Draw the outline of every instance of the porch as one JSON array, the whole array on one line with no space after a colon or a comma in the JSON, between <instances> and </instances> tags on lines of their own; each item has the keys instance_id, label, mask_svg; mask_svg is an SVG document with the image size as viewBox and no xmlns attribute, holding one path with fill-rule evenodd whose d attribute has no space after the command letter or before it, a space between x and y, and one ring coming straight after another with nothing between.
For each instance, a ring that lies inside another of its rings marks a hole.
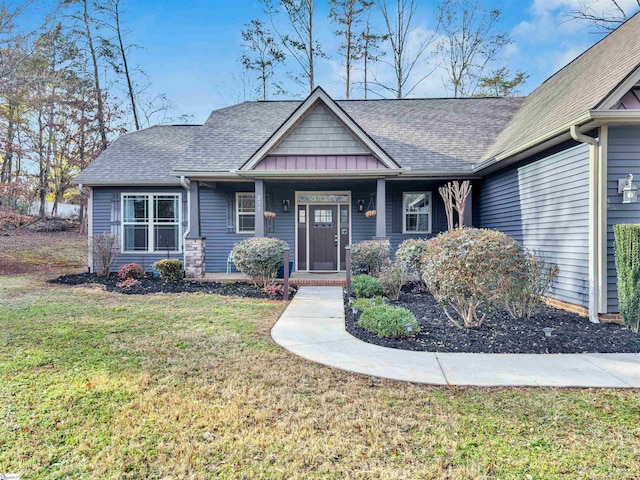
<instances>
[{"instance_id":1,"label":"porch","mask_svg":"<svg viewBox=\"0 0 640 480\"><path fill-rule=\"evenodd\" d=\"M340 272L314 273L304 272L292 272L289 280L290 284L300 286L346 286L346 272ZM249 278L241 273L217 273L211 272L205 274L202 280L205 281L218 283L231 282L249 282ZM276 283L283 283L285 279L279 278Z\"/></svg>"},{"instance_id":2,"label":"porch","mask_svg":"<svg viewBox=\"0 0 640 480\"><path fill-rule=\"evenodd\" d=\"M278 238L287 242L291 249L292 282L307 285L344 285L345 257L344 246L372 238L389 239L393 250L406 238L422 238L436 235L447 228L443 204L437 193L438 189L447 180L362 178L358 179L295 180L273 179L237 182L190 182L189 235L185 242L185 262L191 278L214 278L232 282L237 277L227 277L229 254L236 243L253 236ZM471 224L471 210L469 201L467 224ZM343 272L339 277L332 276L332 272ZM196 268L188 268L194 263Z\"/></svg>"}]
</instances>

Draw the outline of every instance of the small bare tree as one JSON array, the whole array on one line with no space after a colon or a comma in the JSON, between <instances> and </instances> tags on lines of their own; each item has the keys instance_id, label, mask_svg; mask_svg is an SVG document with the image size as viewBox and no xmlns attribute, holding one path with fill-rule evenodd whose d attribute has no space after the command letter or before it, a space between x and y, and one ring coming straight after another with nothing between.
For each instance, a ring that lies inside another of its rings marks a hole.
<instances>
[{"instance_id":1,"label":"small bare tree","mask_svg":"<svg viewBox=\"0 0 640 480\"><path fill-rule=\"evenodd\" d=\"M404 98L409 95L427 78L432 74L435 69L431 68L419 78L415 78L416 69L430 52L431 47L435 46L439 25L423 39L416 42L413 34L416 28L414 15L415 16L418 4L415 0L397 0L395 8L389 7L389 1L385 0L380 7L384 22L384 28L385 38L389 43L392 58L388 61L382 61L393 68L395 76L395 85L386 85L377 81L372 82L391 93L398 99Z\"/></svg>"},{"instance_id":2,"label":"small bare tree","mask_svg":"<svg viewBox=\"0 0 640 480\"><path fill-rule=\"evenodd\" d=\"M450 231L454 229L454 201L452 189L450 183L448 183L444 186L439 188L438 190L443 200L446 217L447 217L448 229Z\"/></svg>"},{"instance_id":3,"label":"small bare tree","mask_svg":"<svg viewBox=\"0 0 640 480\"><path fill-rule=\"evenodd\" d=\"M471 185L468 180L461 183L457 181L449 182L444 186L439 188L438 190L443 200L448 224L448 230L452 230L456 227L454 215L454 210L458 213L458 221L457 228L463 228L464 222L464 214L466 207L466 202L471 190Z\"/></svg>"},{"instance_id":4,"label":"small bare tree","mask_svg":"<svg viewBox=\"0 0 640 480\"><path fill-rule=\"evenodd\" d=\"M103 233L90 238L90 246L92 250L94 263L97 275L103 277L109 276L112 263L117 253L118 238L117 235L109 233Z\"/></svg>"}]
</instances>

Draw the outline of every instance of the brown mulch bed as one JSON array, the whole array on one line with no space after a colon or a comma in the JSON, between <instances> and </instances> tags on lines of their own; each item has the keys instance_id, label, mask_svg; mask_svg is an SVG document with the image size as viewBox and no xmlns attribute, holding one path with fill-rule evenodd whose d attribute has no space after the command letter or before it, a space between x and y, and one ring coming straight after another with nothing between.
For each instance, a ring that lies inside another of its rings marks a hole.
<instances>
[{"instance_id":1,"label":"brown mulch bed","mask_svg":"<svg viewBox=\"0 0 640 480\"><path fill-rule=\"evenodd\" d=\"M155 293L199 293L216 294L226 296L235 296L249 298L260 298L282 300L282 294L278 293L273 296L264 292L259 288L251 284L240 282L230 282L222 283L185 280L171 282L152 276L148 276L140 280L137 285L125 288L119 287L122 281L117 275L113 273L107 277L101 277L94 274L83 273L64 275L48 281L50 283L68 285L104 285L107 291L115 292L130 295L143 295ZM291 286L291 298L298 288Z\"/></svg>"},{"instance_id":2,"label":"brown mulch bed","mask_svg":"<svg viewBox=\"0 0 640 480\"><path fill-rule=\"evenodd\" d=\"M514 320L505 313L495 313L489 316L482 327L475 329L459 328L454 325L431 294L404 292L398 301L388 303L409 309L414 313L422 331L416 336L403 339L394 339L382 338L356 325L359 316L354 315L347 301L345 301L346 329L349 333L366 342L386 347L416 351L486 353L640 353L640 333L635 333L618 324L594 324L587 319L576 314L549 307L543 307L536 315L529 319ZM546 337L543 331L543 327L553 327L551 337Z\"/></svg>"}]
</instances>

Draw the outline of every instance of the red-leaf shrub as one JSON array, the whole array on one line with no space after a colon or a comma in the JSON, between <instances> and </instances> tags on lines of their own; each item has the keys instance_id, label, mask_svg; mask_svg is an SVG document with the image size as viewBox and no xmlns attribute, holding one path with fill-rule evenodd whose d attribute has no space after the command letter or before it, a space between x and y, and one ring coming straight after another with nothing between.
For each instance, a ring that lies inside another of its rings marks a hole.
<instances>
[{"instance_id":1,"label":"red-leaf shrub","mask_svg":"<svg viewBox=\"0 0 640 480\"><path fill-rule=\"evenodd\" d=\"M143 267L138 264L134 263L130 263L124 265L120 267L118 277L123 280L130 279L128 278L135 279L140 279L144 277L144 271Z\"/></svg>"}]
</instances>

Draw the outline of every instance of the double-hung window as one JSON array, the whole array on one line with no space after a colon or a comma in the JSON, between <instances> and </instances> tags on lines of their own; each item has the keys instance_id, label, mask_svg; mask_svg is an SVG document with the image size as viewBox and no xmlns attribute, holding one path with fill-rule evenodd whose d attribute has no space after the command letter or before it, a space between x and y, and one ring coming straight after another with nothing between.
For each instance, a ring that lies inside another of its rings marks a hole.
<instances>
[{"instance_id":1,"label":"double-hung window","mask_svg":"<svg viewBox=\"0 0 640 480\"><path fill-rule=\"evenodd\" d=\"M432 225L432 196L431 192L403 192L403 233L415 233L430 234Z\"/></svg>"},{"instance_id":2,"label":"double-hung window","mask_svg":"<svg viewBox=\"0 0 640 480\"><path fill-rule=\"evenodd\" d=\"M251 234L255 233L255 213L256 209L255 200L255 192L236 192L236 233L241 234Z\"/></svg>"},{"instance_id":3,"label":"double-hung window","mask_svg":"<svg viewBox=\"0 0 640 480\"><path fill-rule=\"evenodd\" d=\"M123 194L122 199L122 252L181 252L181 234L180 216L181 194Z\"/></svg>"}]
</instances>

